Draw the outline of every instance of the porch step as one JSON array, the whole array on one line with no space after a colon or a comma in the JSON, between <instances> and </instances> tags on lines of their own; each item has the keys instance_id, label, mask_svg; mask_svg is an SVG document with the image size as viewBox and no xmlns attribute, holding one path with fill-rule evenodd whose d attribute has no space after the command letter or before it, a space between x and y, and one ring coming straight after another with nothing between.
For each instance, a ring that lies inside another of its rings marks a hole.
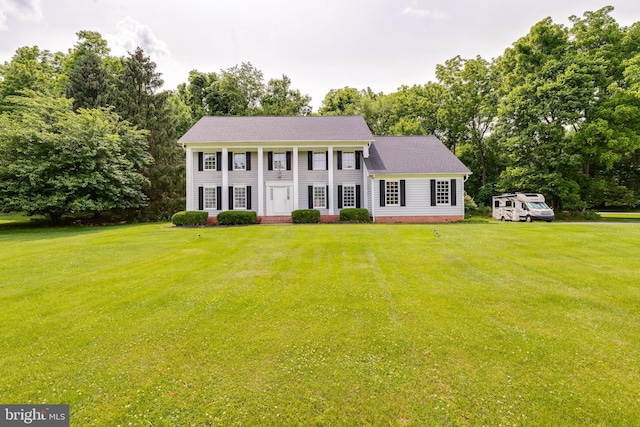
<instances>
[{"instance_id":1,"label":"porch step","mask_svg":"<svg viewBox=\"0 0 640 427\"><path fill-rule=\"evenodd\" d=\"M260 217L259 222L261 224L292 224L292 219L290 215L286 215L288 216L264 216Z\"/></svg>"}]
</instances>

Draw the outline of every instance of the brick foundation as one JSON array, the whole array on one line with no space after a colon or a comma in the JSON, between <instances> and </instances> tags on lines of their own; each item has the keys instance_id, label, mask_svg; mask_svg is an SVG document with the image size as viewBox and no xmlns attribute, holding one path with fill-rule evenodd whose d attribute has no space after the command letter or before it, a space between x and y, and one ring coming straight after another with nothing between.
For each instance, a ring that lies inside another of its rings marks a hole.
<instances>
[{"instance_id":1,"label":"brick foundation","mask_svg":"<svg viewBox=\"0 0 640 427\"><path fill-rule=\"evenodd\" d=\"M207 219L207 225L218 225L217 217L215 216L209 216Z\"/></svg>"},{"instance_id":2,"label":"brick foundation","mask_svg":"<svg viewBox=\"0 0 640 427\"><path fill-rule=\"evenodd\" d=\"M321 223L339 223L340 221L340 216L338 215L321 215L320 222Z\"/></svg>"},{"instance_id":3,"label":"brick foundation","mask_svg":"<svg viewBox=\"0 0 640 427\"><path fill-rule=\"evenodd\" d=\"M394 223L439 223L458 222L463 220L465 216L378 216L374 218L374 222L377 223L389 224Z\"/></svg>"}]
</instances>

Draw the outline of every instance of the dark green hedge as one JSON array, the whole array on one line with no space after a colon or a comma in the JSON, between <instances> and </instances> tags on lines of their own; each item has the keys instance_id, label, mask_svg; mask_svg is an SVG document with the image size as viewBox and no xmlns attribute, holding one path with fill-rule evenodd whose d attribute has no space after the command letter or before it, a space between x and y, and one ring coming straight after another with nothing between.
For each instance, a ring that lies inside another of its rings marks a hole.
<instances>
[{"instance_id":1,"label":"dark green hedge","mask_svg":"<svg viewBox=\"0 0 640 427\"><path fill-rule=\"evenodd\" d=\"M218 225L240 225L257 224L257 215L255 211L227 211L217 214Z\"/></svg>"},{"instance_id":2,"label":"dark green hedge","mask_svg":"<svg viewBox=\"0 0 640 427\"><path fill-rule=\"evenodd\" d=\"M203 211L182 211L175 213L172 217L172 223L177 226L199 226L207 224L208 213Z\"/></svg>"},{"instance_id":3,"label":"dark green hedge","mask_svg":"<svg viewBox=\"0 0 640 427\"><path fill-rule=\"evenodd\" d=\"M371 222L371 218L368 210L363 208L347 208L340 211L340 222L346 222L367 223Z\"/></svg>"},{"instance_id":4,"label":"dark green hedge","mask_svg":"<svg viewBox=\"0 0 640 427\"><path fill-rule=\"evenodd\" d=\"M292 212L292 222L297 224L310 223L320 223L320 211L316 209L305 209L303 210L296 210Z\"/></svg>"}]
</instances>

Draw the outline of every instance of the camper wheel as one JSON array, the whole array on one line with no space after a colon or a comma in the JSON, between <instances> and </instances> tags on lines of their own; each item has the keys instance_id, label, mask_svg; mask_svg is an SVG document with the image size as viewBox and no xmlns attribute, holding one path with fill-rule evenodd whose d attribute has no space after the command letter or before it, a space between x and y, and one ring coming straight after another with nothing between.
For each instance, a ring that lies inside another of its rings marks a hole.
<instances>
[{"instance_id":1,"label":"camper wheel","mask_svg":"<svg viewBox=\"0 0 640 427\"><path fill-rule=\"evenodd\" d=\"M526 220L526 222L532 222L532 220L531 216L527 215Z\"/></svg>"}]
</instances>

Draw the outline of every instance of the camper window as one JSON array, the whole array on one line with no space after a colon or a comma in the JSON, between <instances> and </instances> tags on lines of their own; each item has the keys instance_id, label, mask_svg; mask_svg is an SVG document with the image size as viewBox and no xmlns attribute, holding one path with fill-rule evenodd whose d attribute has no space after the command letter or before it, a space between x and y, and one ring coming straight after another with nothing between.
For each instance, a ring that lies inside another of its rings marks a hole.
<instances>
[{"instance_id":1,"label":"camper window","mask_svg":"<svg viewBox=\"0 0 640 427\"><path fill-rule=\"evenodd\" d=\"M494 207L499 208L500 206L500 202L499 200L495 200L494 205Z\"/></svg>"},{"instance_id":2,"label":"camper window","mask_svg":"<svg viewBox=\"0 0 640 427\"><path fill-rule=\"evenodd\" d=\"M505 204L506 207L510 207L512 206L512 202L509 200L507 200Z\"/></svg>"}]
</instances>

